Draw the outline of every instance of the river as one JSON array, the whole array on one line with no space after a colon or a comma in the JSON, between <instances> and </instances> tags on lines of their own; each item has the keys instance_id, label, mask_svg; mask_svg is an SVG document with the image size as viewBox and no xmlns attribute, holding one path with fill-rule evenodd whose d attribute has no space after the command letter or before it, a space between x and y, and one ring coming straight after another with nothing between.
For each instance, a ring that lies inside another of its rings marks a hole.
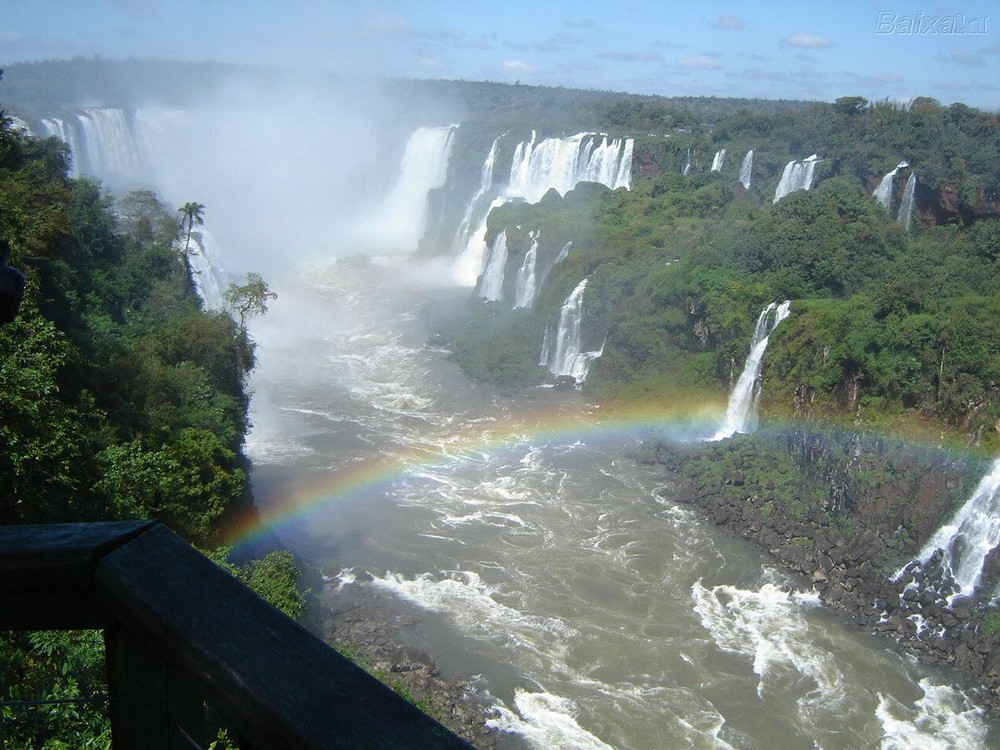
<instances>
[{"instance_id":1,"label":"river","mask_svg":"<svg viewBox=\"0 0 1000 750\"><path fill-rule=\"evenodd\" d=\"M270 532L326 574L326 595L352 580L372 589L393 611L418 620L406 636L430 653L446 674L478 675L477 683L496 705L496 725L511 734L505 747L643 750L682 748L840 749L1000 747L1000 734L943 675L897 656L888 641L858 632L824 609L815 596L786 579L759 551L676 505L652 468L636 464L629 455L642 438L669 428L609 421L581 392L534 388L510 394L470 381L429 338L423 312L428 301L446 306L469 292L436 284L443 274L392 257L365 264L314 262L272 282L279 296L251 331L258 345L248 452L253 460L255 497Z\"/></svg>"}]
</instances>

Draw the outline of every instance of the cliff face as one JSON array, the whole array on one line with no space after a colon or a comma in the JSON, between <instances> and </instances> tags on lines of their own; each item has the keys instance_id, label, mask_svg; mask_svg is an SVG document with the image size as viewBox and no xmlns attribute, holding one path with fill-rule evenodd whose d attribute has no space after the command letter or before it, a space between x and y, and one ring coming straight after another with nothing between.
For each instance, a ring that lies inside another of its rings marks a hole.
<instances>
[{"instance_id":1,"label":"cliff face","mask_svg":"<svg viewBox=\"0 0 1000 750\"><path fill-rule=\"evenodd\" d=\"M853 432L832 433L806 427L780 431L764 431L718 443L690 445L661 444L648 447L647 459L662 466L669 480L665 494L674 501L698 507L705 517L762 547L784 568L817 591L824 602L863 628L894 638L900 647L931 663L954 666L974 687L978 700L995 712L1000 711L1000 637L985 625L992 610L987 600L966 597L947 604L948 583L933 559L922 568L911 562L934 530L960 506L986 468L986 461L941 450L918 449L899 441ZM985 591L1000 579L1000 566L994 564Z\"/></svg>"},{"instance_id":2,"label":"cliff face","mask_svg":"<svg viewBox=\"0 0 1000 750\"><path fill-rule=\"evenodd\" d=\"M947 183L936 189L918 185L916 193L915 212L919 225L924 227L954 224L968 225L980 220L1000 218L1000 197L995 190L987 190L981 187L976 188L965 202L962 199L959 187L956 183Z\"/></svg>"}]
</instances>

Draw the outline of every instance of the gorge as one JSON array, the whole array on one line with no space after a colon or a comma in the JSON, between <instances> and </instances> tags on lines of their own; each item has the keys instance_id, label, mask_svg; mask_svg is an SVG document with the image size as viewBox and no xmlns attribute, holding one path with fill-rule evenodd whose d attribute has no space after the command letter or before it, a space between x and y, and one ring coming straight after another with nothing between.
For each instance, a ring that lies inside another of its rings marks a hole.
<instances>
[{"instance_id":1,"label":"gorge","mask_svg":"<svg viewBox=\"0 0 1000 750\"><path fill-rule=\"evenodd\" d=\"M974 601L975 577L961 569L969 544L956 544L965 506L990 508L996 494L988 459L996 452L992 264L996 254L989 204L997 164L962 173L889 136L865 143L880 159L835 152L825 138L831 112L752 113L686 134L572 121L560 129L448 111L401 120L377 111L336 115L339 150L320 132L328 107L268 112L256 129L238 126L247 101L238 99L172 108L128 104L17 113L34 131L64 139L79 169L117 190L153 185L176 206L194 197L206 204L206 227L197 238L195 279L207 306L229 271L261 270L280 293L269 314L251 325L259 357L249 443L255 497L266 527L324 573L321 601L366 591L405 625L400 637L431 654L445 672L469 675L510 747L903 747L940 742L964 749L997 744L998 728L982 709L997 700L992 656L996 567L986 549L973 566L988 579ZM942 210L932 204L953 179L960 182L970 225L935 226ZM951 117L925 105L872 111L887 118ZM922 178L877 184L903 154ZM760 136L762 121L776 129L797 124L803 144ZM898 655L871 631L889 634L931 666ZM837 126L858 137L867 129L846 119ZM248 548L259 542L255 528L236 538ZM185 152L192 133L208 141ZM836 610L865 627L848 627Z\"/></svg>"}]
</instances>

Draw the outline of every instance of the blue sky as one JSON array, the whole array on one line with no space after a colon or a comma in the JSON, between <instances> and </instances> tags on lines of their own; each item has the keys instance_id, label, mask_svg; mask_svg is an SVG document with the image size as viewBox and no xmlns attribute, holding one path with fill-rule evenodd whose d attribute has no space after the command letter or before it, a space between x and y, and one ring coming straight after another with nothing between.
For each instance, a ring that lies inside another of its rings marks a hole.
<instances>
[{"instance_id":1,"label":"blue sky","mask_svg":"<svg viewBox=\"0 0 1000 750\"><path fill-rule=\"evenodd\" d=\"M994 0L966 0L956 3L871 0L772 2L749 0L577 2L444 0L356 2L309 0L0 0L0 63L97 55L114 59L133 57L253 63L394 76L502 81L670 95L744 96L830 100L846 95L898 99L929 95L947 104L958 101L989 110L1000 110L1000 5Z\"/></svg>"}]
</instances>

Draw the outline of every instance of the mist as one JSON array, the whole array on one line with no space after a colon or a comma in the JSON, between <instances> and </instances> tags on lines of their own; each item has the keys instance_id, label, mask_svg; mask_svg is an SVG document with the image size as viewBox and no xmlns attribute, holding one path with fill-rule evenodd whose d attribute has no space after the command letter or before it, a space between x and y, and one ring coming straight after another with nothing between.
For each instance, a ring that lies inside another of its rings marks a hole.
<instances>
[{"instance_id":1,"label":"mist","mask_svg":"<svg viewBox=\"0 0 1000 750\"><path fill-rule=\"evenodd\" d=\"M231 74L189 94L185 103L164 104L148 100L134 107L134 135L140 156L134 175L111 179L107 186L118 194L137 187L151 188L172 208L193 200L204 205L204 221L219 246L226 271L239 274L252 269L271 278L305 260L361 254L409 254L415 250L423 229L427 187L443 183L444 174L428 174L429 185L402 184L400 170L404 158L415 159L418 175L420 154L407 154L407 141L417 128L447 128L453 117L427 118L427 109L388 97L379 79L348 80L306 75L272 75L263 80L256 76ZM434 108L441 113L455 112L456 108L441 102Z\"/></svg>"}]
</instances>

